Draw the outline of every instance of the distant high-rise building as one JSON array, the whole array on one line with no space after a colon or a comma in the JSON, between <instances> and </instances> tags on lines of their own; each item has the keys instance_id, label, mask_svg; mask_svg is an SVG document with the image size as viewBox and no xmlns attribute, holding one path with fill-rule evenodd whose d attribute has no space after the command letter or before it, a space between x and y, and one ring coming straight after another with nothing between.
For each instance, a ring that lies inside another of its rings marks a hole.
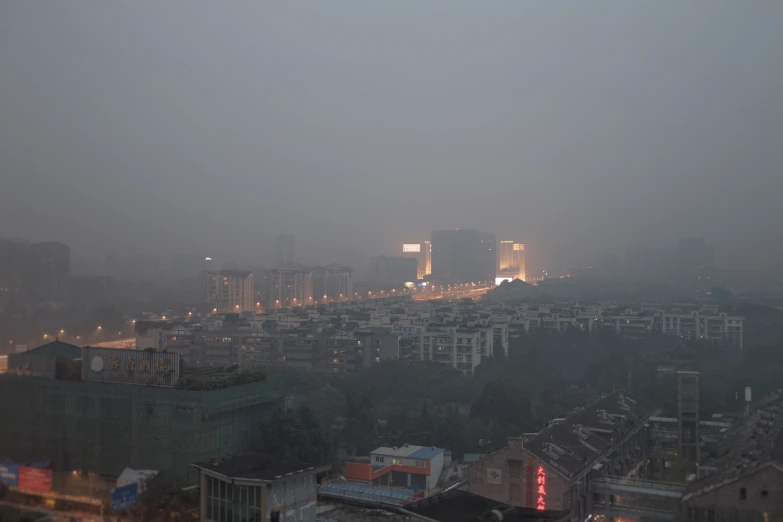
<instances>
[{"instance_id":1,"label":"distant high-rise building","mask_svg":"<svg viewBox=\"0 0 783 522\"><path fill-rule=\"evenodd\" d=\"M512 240L501 240L498 245L498 270L509 276L506 278L525 280L525 248L524 244L516 242Z\"/></svg>"},{"instance_id":2,"label":"distant high-rise building","mask_svg":"<svg viewBox=\"0 0 783 522\"><path fill-rule=\"evenodd\" d=\"M371 259L369 264L368 275L369 280L377 283L398 284L415 281L418 276L418 260L410 257L393 257L379 256Z\"/></svg>"},{"instance_id":3,"label":"distant high-rise building","mask_svg":"<svg viewBox=\"0 0 783 522\"><path fill-rule=\"evenodd\" d=\"M322 303L346 301L352 300L354 296L353 271L351 268L335 264L324 267L318 266L311 268L312 280L312 297L314 302Z\"/></svg>"},{"instance_id":4,"label":"distant high-rise building","mask_svg":"<svg viewBox=\"0 0 783 522\"><path fill-rule=\"evenodd\" d=\"M353 277L353 270L347 267L333 264L325 267L325 279L324 283L326 296L329 301L340 301L353 299L354 290Z\"/></svg>"},{"instance_id":5,"label":"distant high-rise building","mask_svg":"<svg viewBox=\"0 0 783 522\"><path fill-rule=\"evenodd\" d=\"M417 279L422 279L427 275L431 274L431 256L432 250L430 241L425 241L420 243L406 243L402 245L402 257L416 259L417 263Z\"/></svg>"},{"instance_id":6,"label":"distant high-rise building","mask_svg":"<svg viewBox=\"0 0 783 522\"><path fill-rule=\"evenodd\" d=\"M514 240L500 240L498 247L498 270L505 270L513 266L513 252Z\"/></svg>"},{"instance_id":7,"label":"distant high-rise building","mask_svg":"<svg viewBox=\"0 0 783 522\"><path fill-rule=\"evenodd\" d=\"M295 262L294 249L294 237L290 234L276 234L275 241L275 246L276 262L278 267Z\"/></svg>"},{"instance_id":8,"label":"distant high-rise building","mask_svg":"<svg viewBox=\"0 0 783 522\"><path fill-rule=\"evenodd\" d=\"M56 242L43 242L29 245L26 251L25 266L23 273L23 285L30 298L37 301L62 301L68 298L70 289L71 263L71 257L70 247L62 243Z\"/></svg>"},{"instance_id":9,"label":"distant high-rise building","mask_svg":"<svg viewBox=\"0 0 783 522\"><path fill-rule=\"evenodd\" d=\"M481 251L479 264L480 268L480 275L478 281L489 281L494 282L496 277L497 267L497 241L496 236L492 233L482 232L480 235L480 251Z\"/></svg>"},{"instance_id":10,"label":"distant high-rise building","mask_svg":"<svg viewBox=\"0 0 783 522\"><path fill-rule=\"evenodd\" d=\"M314 276L313 270L294 264L288 264L268 272L265 279L267 287L264 293L266 301L265 308L284 308L314 304L313 284ZM323 273L323 285L326 290L326 274Z\"/></svg>"},{"instance_id":11,"label":"distant high-rise building","mask_svg":"<svg viewBox=\"0 0 783 522\"><path fill-rule=\"evenodd\" d=\"M497 243L494 234L481 232L470 229L458 229L454 230L436 230L432 232L432 276L442 283L456 283L494 281L497 267Z\"/></svg>"},{"instance_id":12,"label":"distant high-rise building","mask_svg":"<svg viewBox=\"0 0 783 522\"><path fill-rule=\"evenodd\" d=\"M513 266L517 268L518 274L518 278L523 281L527 280L526 279L526 264L525 245L521 243L514 243L513 250Z\"/></svg>"},{"instance_id":13,"label":"distant high-rise building","mask_svg":"<svg viewBox=\"0 0 783 522\"><path fill-rule=\"evenodd\" d=\"M704 239L681 239L678 248L678 269L681 283L693 289L700 290L710 290L713 284L714 268L714 249L712 245L707 244Z\"/></svg>"},{"instance_id":14,"label":"distant high-rise building","mask_svg":"<svg viewBox=\"0 0 783 522\"><path fill-rule=\"evenodd\" d=\"M207 299L219 313L238 313L255 311L254 294L254 277L252 272L236 270L220 270L207 272Z\"/></svg>"},{"instance_id":15,"label":"distant high-rise building","mask_svg":"<svg viewBox=\"0 0 783 522\"><path fill-rule=\"evenodd\" d=\"M15 241L0 241L0 298L12 298L23 292L23 285L25 258L28 246L27 244Z\"/></svg>"}]
</instances>

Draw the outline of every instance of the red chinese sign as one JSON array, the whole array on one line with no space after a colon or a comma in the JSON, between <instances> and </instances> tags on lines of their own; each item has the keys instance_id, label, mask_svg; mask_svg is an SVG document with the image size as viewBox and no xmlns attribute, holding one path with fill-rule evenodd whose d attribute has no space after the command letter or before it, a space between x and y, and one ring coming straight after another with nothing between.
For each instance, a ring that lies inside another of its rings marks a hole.
<instances>
[{"instance_id":1,"label":"red chinese sign","mask_svg":"<svg viewBox=\"0 0 783 522\"><path fill-rule=\"evenodd\" d=\"M42 469L26 467L19 467L19 489L23 491L38 492L49 492L52 488L52 471L48 469Z\"/></svg>"},{"instance_id":2,"label":"red chinese sign","mask_svg":"<svg viewBox=\"0 0 783 522\"><path fill-rule=\"evenodd\" d=\"M536 491L537 493L537 497L536 510L546 510L546 474L544 469L542 466L538 466L536 479L537 487Z\"/></svg>"}]
</instances>

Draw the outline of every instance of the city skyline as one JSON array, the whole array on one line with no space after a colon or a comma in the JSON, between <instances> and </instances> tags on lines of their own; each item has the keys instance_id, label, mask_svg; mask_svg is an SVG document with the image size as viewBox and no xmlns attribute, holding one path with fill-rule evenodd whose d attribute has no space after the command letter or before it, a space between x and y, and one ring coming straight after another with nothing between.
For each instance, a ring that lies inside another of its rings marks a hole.
<instances>
[{"instance_id":1,"label":"city skyline","mask_svg":"<svg viewBox=\"0 0 783 522\"><path fill-rule=\"evenodd\" d=\"M71 246L75 262L105 258L106 253L159 255L228 253L237 265L272 264L274 235L282 229L297 238L297 257L316 264L338 263L363 268L373 255L396 255L397 244L425 239L429 230L446 227L477 228L530 245L530 266L589 265L607 253L621 255L630 241L663 248L683 237L708 237L724 267L777 277L783 258L783 244L771 240L783 218L776 198L783 190L782 121L774 110L783 73L776 65L783 38L776 26L783 6L776 4L754 11L732 2L712 3L713 23L702 25L703 8L694 4L680 5L677 17L663 4L617 6L609 12L584 6L509 4L492 9L464 3L449 10L402 1L382 9L338 0L310 7L312 16L300 16L304 9L264 4L232 9L201 2L185 25L176 6L138 2L95 9L58 4L42 10L25 1L6 5L0 18L0 59L5 71L0 100L4 182L0 219L0 237L60 241ZM216 25L232 28L219 43L202 37ZM660 24L667 26L666 45L660 42ZM568 46L556 35L569 33ZM400 29L411 36L399 42ZM351 28L336 35L333 27Z\"/></svg>"}]
</instances>

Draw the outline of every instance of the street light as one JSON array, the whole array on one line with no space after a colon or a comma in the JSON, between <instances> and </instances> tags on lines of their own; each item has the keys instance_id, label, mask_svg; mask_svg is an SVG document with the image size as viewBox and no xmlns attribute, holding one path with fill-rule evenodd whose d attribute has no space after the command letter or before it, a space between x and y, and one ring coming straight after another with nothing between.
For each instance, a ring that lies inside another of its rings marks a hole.
<instances>
[{"instance_id":1,"label":"street light","mask_svg":"<svg viewBox=\"0 0 783 522\"><path fill-rule=\"evenodd\" d=\"M103 330L102 329L102 326L98 326L97 329L99 331Z\"/></svg>"}]
</instances>

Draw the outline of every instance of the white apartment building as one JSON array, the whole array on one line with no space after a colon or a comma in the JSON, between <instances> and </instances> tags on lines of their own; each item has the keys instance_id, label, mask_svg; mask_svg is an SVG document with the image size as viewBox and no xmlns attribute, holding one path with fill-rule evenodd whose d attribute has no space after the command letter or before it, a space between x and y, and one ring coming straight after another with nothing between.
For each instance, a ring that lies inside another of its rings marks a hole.
<instances>
[{"instance_id":1,"label":"white apartment building","mask_svg":"<svg viewBox=\"0 0 783 522\"><path fill-rule=\"evenodd\" d=\"M220 270L207 272L207 299L214 307L215 313L236 313L251 312L255 311L254 300L254 286L253 273L248 271L232 270Z\"/></svg>"}]
</instances>

